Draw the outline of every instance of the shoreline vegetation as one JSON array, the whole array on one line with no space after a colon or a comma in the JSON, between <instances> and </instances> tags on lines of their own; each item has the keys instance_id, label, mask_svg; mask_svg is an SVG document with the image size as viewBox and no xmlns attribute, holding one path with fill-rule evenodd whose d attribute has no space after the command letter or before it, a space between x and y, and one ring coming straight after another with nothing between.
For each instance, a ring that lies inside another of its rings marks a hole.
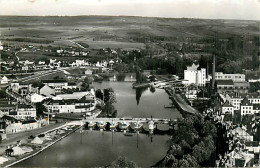
<instances>
[{"instance_id":1,"label":"shoreline vegetation","mask_svg":"<svg viewBox=\"0 0 260 168\"><path fill-rule=\"evenodd\" d=\"M213 140L217 137L217 130L215 126L211 121L207 120L201 115L194 115L192 116L188 116L183 119L178 120L178 129L173 133L171 138L168 142L169 149L165 157L154 165L151 167L198 167L202 166L202 167L206 166L214 167L213 159L216 149L216 145Z\"/></svg>"}]
</instances>

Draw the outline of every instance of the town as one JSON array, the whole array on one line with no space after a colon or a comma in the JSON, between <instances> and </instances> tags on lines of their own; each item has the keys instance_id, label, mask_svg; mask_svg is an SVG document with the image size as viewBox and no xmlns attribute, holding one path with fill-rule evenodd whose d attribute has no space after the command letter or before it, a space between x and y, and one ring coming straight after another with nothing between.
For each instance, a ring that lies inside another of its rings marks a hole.
<instances>
[{"instance_id":1,"label":"town","mask_svg":"<svg viewBox=\"0 0 260 168\"><path fill-rule=\"evenodd\" d=\"M109 132L113 136L115 132L130 137L136 135L139 144L138 136L144 135L149 136L151 143L157 134L170 136L170 150L167 149L166 156L153 166L195 167L199 166L222 167L260 167L260 131L260 73L259 38L243 37L244 47L254 45L256 53L249 53L251 62L243 64L244 68L236 67L237 62L230 60L223 60L221 51L210 52L216 48L209 39L200 39L211 42L202 45L187 37L183 43L175 44L156 39L161 49L149 49L152 45L121 48L106 47L90 48L87 43L70 40L69 45L51 46L52 40L35 40L27 38L10 38L6 34L0 43L0 129L1 136L0 165L9 167L32 158L64 138L75 132L84 133L84 131ZM125 108L117 109L124 94L119 92L108 83L103 87L99 87L101 82L110 81L116 83L130 83L130 89L135 91L137 106L142 102L141 97L148 99L143 93L149 89L152 94L158 90L167 93L170 103L165 105L154 105L168 110L172 113L179 112L182 117L175 118L164 115L159 116L160 111L147 115L131 116L122 116L120 110ZM215 39L214 43L220 47L234 45L235 39L231 38L225 39ZM236 45L230 48L239 50ZM195 139L192 143L188 138Z\"/></svg>"}]
</instances>

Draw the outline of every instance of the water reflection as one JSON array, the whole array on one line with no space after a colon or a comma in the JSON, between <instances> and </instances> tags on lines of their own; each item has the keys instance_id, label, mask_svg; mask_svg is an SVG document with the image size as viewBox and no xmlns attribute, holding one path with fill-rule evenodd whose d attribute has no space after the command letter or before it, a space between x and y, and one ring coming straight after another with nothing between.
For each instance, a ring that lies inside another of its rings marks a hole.
<instances>
[{"instance_id":1,"label":"water reflection","mask_svg":"<svg viewBox=\"0 0 260 168\"><path fill-rule=\"evenodd\" d=\"M143 92L147 90L147 88L137 88L136 91L136 97L137 105L139 105L140 99L142 95Z\"/></svg>"},{"instance_id":2,"label":"water reflection","mask_svg":"<svg viewBox=\"0 0 260 168\"><path fill-rule=\"evenodd\" d=\"M160 136L154 136L151 143L151 137L144 134L135 134L132 136L124 136L124 134L120 132L112 132L114 133L103 131L105 132L95 131L84 131L82 134L78 131L74 133L58 142L46 150L35 156L29 159L15 165L15 167L99 167L108 165L115 160L120 156L126 157L130 160L134 161L138 166L143 167L149 167L153 165L163 158L167 152L168 148L165 143L170 137L166 135Z\"/></svg>"}]
</instances>

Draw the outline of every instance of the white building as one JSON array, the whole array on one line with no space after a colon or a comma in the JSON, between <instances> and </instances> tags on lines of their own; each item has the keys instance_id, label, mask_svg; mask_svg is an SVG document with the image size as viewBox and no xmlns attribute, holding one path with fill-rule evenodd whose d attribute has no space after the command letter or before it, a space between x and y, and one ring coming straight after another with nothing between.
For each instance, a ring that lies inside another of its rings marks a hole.
<instances>
[{"instance_id":1,"label":"white building","mask_svg":"<svg viewBox=\"0 0 260 168\"><path fill-rule=\"evenodd\" d=\"M32 94L27 96L27 99L32 103L36 103L41 102L45 99L48 98L42 95L36 94L38 93L34 93Z\"/></svg>"},{"instance_id":2,"label":"white building","mask_svg":"<svg viewBox=\"0 0 260 168\"><path fill-rule=\"evenodd\" d=\"M42 83L46 85L55 89L55 92L61 92L61 91L65 86L65 88L68 86L68 82L66 80L60 79L56 79L58 80L42 80Z\"/></svg>"},{"instance_id":3,"label":"white building","mask_svg":"<svg viewBox=\"0 0 260 168\"><path fill-rule=\"evenodd\" d=\"M32 118L36 118L36 108L30 105L19 104L18 107L17 111L17 115L13 116L17 119L25 119Z\"/></svg>"},{"instance_id":4,"label":"white building","mask_svg":"<svg viewBox=\"0 0 260 168\"><path fill-rule=\"evenodd\" d=\"M206 75L206 70L207 69L203 68L200 70L184 70L184 80L187 81L187 84L196 84L198 86L205 86L207 80Z\"/></svg>"},{"instance_id":5,"label":"white building","mask_svg":"<svg viewBox=\"0 0 260 168\"><path fill-rule=\"evenodd\" d=\"M85 64L85 60L84 59L80 60L82 59L76 59L76 63L75 61L77 67L84 66Z\"/></svg>"},{"instance_id":6,"label":"white building","mask_svg":"<svg viewBox=\"0 0 260 168\"><path fill-rule=\"evenodd\" d=\"M221 108L222 114L230 114L234 115L234 108L227 100L222 106Z\"/></svg>"},{"instance_id":7,"label":"white building","mask_svg":"<svg viewBox=\"0 0 260 168\"><path fill-rule=\"evenodd\" d=\"M225 74L222 72L216 72L215 75L215 79L218 80L233 80L233 82L244 82L245 80L245 74Z\"/></svg>"},{"instance_id":8,"label":"white building","mask_svg":"<svg viewBox=\"0 0 260 168\"><path fill-rule=\"evenodd\" d=\"M85 72L86 75L92 75L93 73L94 72L90 69L87 69Z\"/></svg>"},{"instance_id":9,"label":"white building","mask_svg":"<svg viewBox=\"0 0 260 168\"><path fill-rule=\"evenodd\" d=\"M0 77L0 84L8 84L9 83L9 79L5 76L4 77Z\"/></svg>"}]
</instances>

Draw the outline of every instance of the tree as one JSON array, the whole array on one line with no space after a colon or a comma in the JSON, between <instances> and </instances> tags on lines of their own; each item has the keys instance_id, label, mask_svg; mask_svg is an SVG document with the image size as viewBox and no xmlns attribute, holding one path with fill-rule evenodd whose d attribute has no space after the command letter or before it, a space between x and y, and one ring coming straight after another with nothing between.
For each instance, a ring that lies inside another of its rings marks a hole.
<instances>
[{"instance_id":1,"label":"tree","mask_svg":"<svg viewBox=\"0 0 260 168\"><path fill-rule=\"evenodd\" d=\"M36 110L37 116L42 116L45 114L43 113L47 111L47 110L45 106L41 103L36 103Z\"/></svg>"},{"instance_id":2,"label":"tree","mask_svg":"<svg viewBox=\"0 0 260 168\"><path fill-rule=\"evenodd\" d=\"M111 163L110 167L120 168L123 167L133 168L138 167L133 161L128 161L126 157L119 157L117 160Z\"/></svg>"},{"instance_id":3,"label":"tree","mask_svg":"<svg viewBox=\"0 0 260 168\"><path fill-rule=\"evenodd\" d=\"M104 89L104 101L105 103L109 103L112 104L116 102L116 99L114 91L112 88L106 88L108 89Z\"/></svg>"},{"instance_id":4,"label":"tree","mask_svg":"<svg viewBox=\"0 0 260 168\"><path fill-rule=\"evenodd\" d=\"M0 98L6 98L7 96L6 92L4 91L6 90L0 90Z\"/></svg>"},{"instance_id":5,"label":"tree","mask_svg":"<svg viewBox=\"0 0 260 168\"><path fill-rule=\"evenodd\" d=\"M96 97L102 100L103 100L103 92L99 89L95 91L95 93Z\"/></svg>"}]
</instances>

